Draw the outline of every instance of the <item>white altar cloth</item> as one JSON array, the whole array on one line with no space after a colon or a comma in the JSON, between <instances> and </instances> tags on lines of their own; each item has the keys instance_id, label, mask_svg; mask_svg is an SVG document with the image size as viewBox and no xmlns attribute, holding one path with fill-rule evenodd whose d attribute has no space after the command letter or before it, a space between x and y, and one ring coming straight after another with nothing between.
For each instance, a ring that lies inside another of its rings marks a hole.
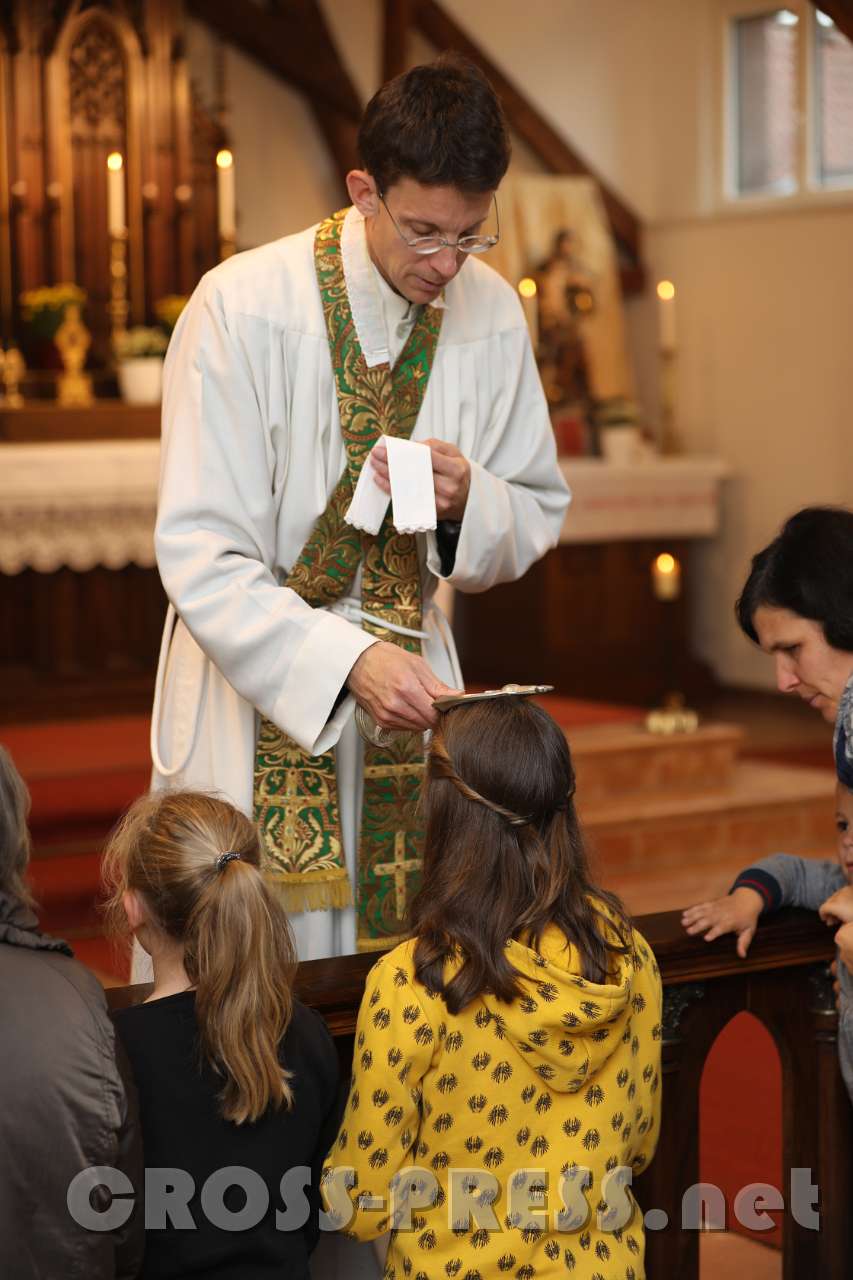
<instances>
[{"instance_id":1,"label":"white altar cloth","mask_svg":"<svg viewBox=\"0 0 853 1280\"><path fill-rule=\"evenodd\" d=\"M99 565L117 570L131 563L147 568L155 564L153 539L159 471L158 439L66 443L0 444L0 573L15 574L27 568L49 573L65 565L81 573ZM719 528L720 488L729 468L718 459L694 457L654 458L626 467L592 458L562 458L561 467L574 495L561 533L561 542L585 544L660 537L697 538L713 536Z\"/></svg>"},{"instance_id":2,"label":"white altar cloth","mask_svg":"<svg viewBox=\"0 0 853 1280\"><path fill-rule=\"evenodd\" d=\"M650 458L629 466L616 465L598 458L568 457L561 458L561 468L573 494L561 534L560 542L587 544L656 538L708 538L718 533L721 482L730 473L727 464L715 458L676 456Z\"/></svg>"},{"instance_id":3,"label":"white altar cloth","mask_svg":"<svg viewBox=\"0 0 853 1280\"><path fill-rule=\"evenodd\" d=\"M15 574L29 568L48 573L66 566L83 573L98 565L117 570L131 563L148 568L155 564L153 537L159 472L159 443L157 439L60 443L0 444L0 573Z\"/></svg>"}]
</instances>

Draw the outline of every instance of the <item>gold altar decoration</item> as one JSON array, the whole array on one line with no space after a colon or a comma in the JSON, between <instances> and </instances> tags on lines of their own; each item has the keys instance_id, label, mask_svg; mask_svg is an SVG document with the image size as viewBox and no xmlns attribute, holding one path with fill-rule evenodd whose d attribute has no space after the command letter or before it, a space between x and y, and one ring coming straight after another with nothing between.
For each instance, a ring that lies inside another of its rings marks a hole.
<instances>
[{"instance_id":1,"label":"gold altar decoration","mask_svg":"<svg viewBox=\"0 0 853 1280\"><path fill-rule=\"evenodd\" d=\"M65 372L60 375L57 383L58 403L63 406L92 404L93 398L91 378L82 372L91 340L91 335L83 323L78 305L71 304L66 308L65 317L55 336L54 340L62 359Z\"/></svg>"},{"instance_id":2,"label":"gold altar decoration","mask_svg":"<svg viewBox=\"0 0 853 1280\"><path fill-rule=\"evenodd\" d=\"M126 330L129 307L127 292L127 231L121 231L110 234L110 300L108 304L113 345Z\"/></svg>"},{"instance_id":3,"label":"gold altar decoration","mask_svg":"<svg viewBox=\"0 0 853 1280\"><path fill-rule=\"evenodd\" d=\"M23 357L19 349L13 346L4 352L0 351L0 365L2 369L2 378L5 397L1 399L5 408L21 408L24 404L24 399L19 389L19 385L26 371L26 365Z\"/></svg>"}]
</instances>

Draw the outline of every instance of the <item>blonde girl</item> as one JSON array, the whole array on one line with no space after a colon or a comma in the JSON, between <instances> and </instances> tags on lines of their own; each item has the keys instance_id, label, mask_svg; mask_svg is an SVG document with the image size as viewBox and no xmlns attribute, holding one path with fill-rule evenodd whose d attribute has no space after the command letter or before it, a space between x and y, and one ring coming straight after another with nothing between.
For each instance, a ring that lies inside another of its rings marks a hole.
<instances>
[{"instance_id":1,"label":"blonde girl","mask_svg":"<svg viewBox=\"0 0 853 1280\"><path fill-rule=\"evenodd\" d=\"M104 865L109 894L107 912L117 932L133 935L152 958L154 985L145 1002L115 1014L118 1031L130 1058L139 1094L148 1181L144 1280L198 1275L219 1280L257 1280L271 1276L308 1277L308 1256L317 1236L317 1172L336 1129L339 1063L323 1019L293 998L295 953L287 917L262 877L260 839L250 819L222 799L198 792L150 794L134 804L109 842ZM290 1230L277 1230L276 1211L285 1212L281 1181L292 1170L289 1186L308 1184L305 1196L297 1195L304 1221Z\"/></svg>"}]
</instances>

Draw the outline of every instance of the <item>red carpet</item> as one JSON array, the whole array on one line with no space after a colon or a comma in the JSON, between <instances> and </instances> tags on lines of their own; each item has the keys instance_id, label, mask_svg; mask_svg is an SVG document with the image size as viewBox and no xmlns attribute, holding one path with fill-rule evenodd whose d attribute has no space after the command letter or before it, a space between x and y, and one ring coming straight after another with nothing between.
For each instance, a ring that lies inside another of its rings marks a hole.
<instances>
[{"instance_id":1,"label":"red carpet","mask_svg":"<svg viewBox=\"0 0 853 1280\"><path fill-rule=\"evenodd\" d=\"M30 789L33 802L31 821L34 849L30 872L45 930L69 939L79 957L107 984L127 981L126 963L103 937L97 905L100 884L98 855L109 832L129 802L147 789L150 772L147 717L127 716L79 722L0 727L0 740L10 751ZM737 1191L749 1182L764 1181L780 1187L781 1161L781 1077L778 1057L769 1035L754 1018L742 1015L726 1027L709 1058L703 1078L701 1096L701 1178L724 1189L729 1207L729 1225L737 1230L731 1209ZM601 723L633 723L643 719L640 710L549 696L540 700L566 729ZM781 1242L779 1230L760 1236L765 1241Z\"/></svg>"}]
</instances>

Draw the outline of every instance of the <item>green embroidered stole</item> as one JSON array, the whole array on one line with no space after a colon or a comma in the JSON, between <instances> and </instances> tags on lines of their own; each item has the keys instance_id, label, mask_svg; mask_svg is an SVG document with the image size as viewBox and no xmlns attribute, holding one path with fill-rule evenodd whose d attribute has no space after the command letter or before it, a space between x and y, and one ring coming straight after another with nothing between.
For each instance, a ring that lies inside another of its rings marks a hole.
<instances>
[{"instance_id":1,"label":"green embroidered stole","mask_svg":"<svg viewBox=\"0 0 853 1280\"><path fill-rule=\"evenodd\" d=\"M417 806L423 769L423 736L397 734L386 748L365 745L363 798L355 893L349 883L343 852L334 751L312 758L268 720L261 721L255 768L255 816L263 836L269 875L292 912L356 904L358 950L384 949L404 935L407 897L417 888L422 861ZM361 564L361 606L365 613L411 630L422 629L421 583L415 535L396 533L389 510L377 536L366 535L344 522L361 468L380 434L409 438L414 428L426 389L439 334L442 312L424 306L392 371L387 363L369 369L360 348L346 290L339 240L346 209L321 224L315 237L315 262L336 383L340 422L347 455L347 466L285 582L313 607L327 606L346 595ZM366 621L362 625L370 633L419 653L420 641Z\"/></svg>"}]
</instances>

